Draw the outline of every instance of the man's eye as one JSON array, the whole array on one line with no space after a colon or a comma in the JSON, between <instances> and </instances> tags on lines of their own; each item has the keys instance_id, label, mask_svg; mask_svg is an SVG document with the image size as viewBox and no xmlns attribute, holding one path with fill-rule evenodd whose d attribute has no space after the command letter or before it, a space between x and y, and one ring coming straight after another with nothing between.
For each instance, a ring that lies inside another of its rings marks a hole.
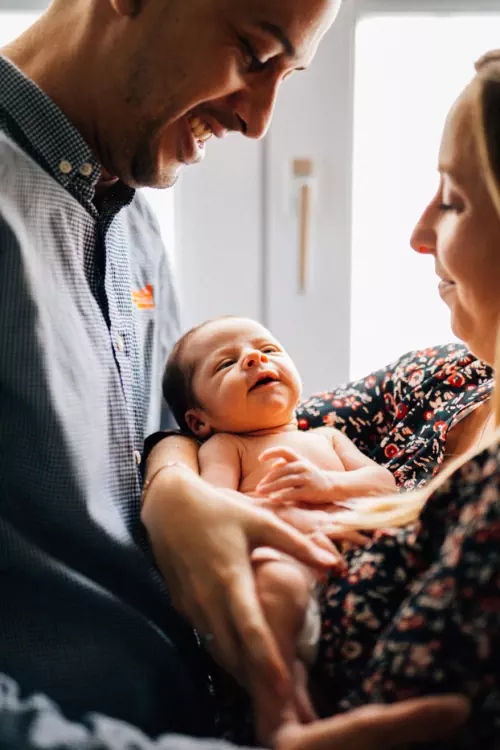
<instances>
[{"instance_id":1,"label":"man's eye","mask_svg":"<svg viewBox=\"0 0 500 750\"><path fill-rule=\"evenodd\" d=\"M457 210L456 206L452 204L448 204L443 202L444 203L439 204L439 207L438 207L441 212L448 212L452 211Z\"/></svg>"},{"instance_id":2,"label":"man's eye","mask_svg":"<svg viewBox=\"0 0 500 750\"><path fill-rule=\"evenodd\" d=\"M266 62L259 59L255 50L247 38L239 36L239 40L244 57L247 70L250 73L256 73L261 71L266 67Z\"/></svg>"}]
</instances>

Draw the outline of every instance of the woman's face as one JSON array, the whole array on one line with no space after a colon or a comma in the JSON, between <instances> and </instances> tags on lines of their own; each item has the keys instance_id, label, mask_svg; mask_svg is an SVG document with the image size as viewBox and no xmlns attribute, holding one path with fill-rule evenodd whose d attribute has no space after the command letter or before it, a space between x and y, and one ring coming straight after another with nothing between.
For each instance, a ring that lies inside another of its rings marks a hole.
<instances>
[{"instance_id":1,"label":"woman's face","mask_svg":"<svg viewBox=\"0 0 500 750\"><path fill-rule=\"evenodd\" d=\"M463 340L474 354L490 364L494 362L496 334L500 318L500 220L481 173L480 159L474 133L474 103L475 85L473 82L461 95L449 113L442 139L439 158L440 181L438 191L418 222L411 239L413 250L435 256L435 271L439 279L439 293L450 309L452 329L456 336Z\"/></svg>"}]
</instances>

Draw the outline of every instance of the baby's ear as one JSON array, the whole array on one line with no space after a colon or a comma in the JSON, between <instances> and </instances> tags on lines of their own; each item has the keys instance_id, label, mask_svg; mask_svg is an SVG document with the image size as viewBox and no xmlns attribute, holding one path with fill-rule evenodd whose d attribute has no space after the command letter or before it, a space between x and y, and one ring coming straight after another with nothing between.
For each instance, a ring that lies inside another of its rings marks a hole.
<instances>
[{"instance_id":1,"label":"baby's ear","mask_svg":"<svg viewBox=\"0 0 500 750\"><path fill-rule=\"evenodd\" d=\"M203 410L194 408L187 411L185 415L185 420L191 432L199 438L204 439L210 437L212 433L212 429L205 416Z\"/></svg>"}]
</instances>

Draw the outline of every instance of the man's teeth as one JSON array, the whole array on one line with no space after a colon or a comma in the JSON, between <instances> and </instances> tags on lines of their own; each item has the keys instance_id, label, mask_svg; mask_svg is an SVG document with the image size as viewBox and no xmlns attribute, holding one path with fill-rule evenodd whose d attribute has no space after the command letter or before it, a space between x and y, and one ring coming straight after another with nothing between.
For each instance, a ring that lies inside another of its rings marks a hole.
<instances>
[{"instance_id":1,"label":"man's teeth","mask_svg":"<svg viewBox=\"0 0 500 750\"><path fill-rule=\"evenodd\" d=\"M212 129L203 121L199 117L195 116L190 118L190 124L193 134L198 141L204 142L208 140L213 134Z\"/></svg>"}]
</instances>

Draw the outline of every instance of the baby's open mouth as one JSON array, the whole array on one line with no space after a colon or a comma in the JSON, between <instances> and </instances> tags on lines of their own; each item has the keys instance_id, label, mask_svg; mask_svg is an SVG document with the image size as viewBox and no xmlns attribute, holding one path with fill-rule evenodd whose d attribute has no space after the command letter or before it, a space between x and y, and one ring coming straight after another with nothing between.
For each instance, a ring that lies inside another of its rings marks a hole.
<instances>
[{"instance_id":1,"label":"baby's open mouth","mask_svg":"<svg viewBox=\"0 0 500 750\"><path fill-rule=\"evenodd\" d=\"M252 391L258 388L274 383L279 382L278 376L268 375L264 375L257 380L257 382L248 390Z\"/></svg>"}]
</instances>

